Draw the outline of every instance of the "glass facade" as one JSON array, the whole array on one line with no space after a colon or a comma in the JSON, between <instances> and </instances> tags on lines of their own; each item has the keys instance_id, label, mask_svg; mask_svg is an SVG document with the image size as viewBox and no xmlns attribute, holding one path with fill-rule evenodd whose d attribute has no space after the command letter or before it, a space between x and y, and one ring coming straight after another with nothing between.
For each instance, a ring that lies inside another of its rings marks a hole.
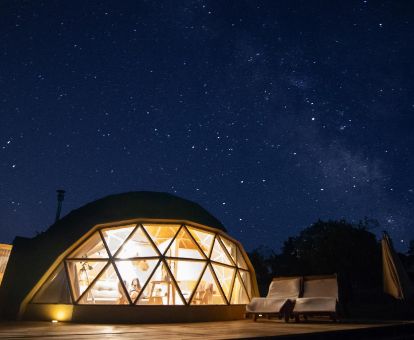
<instances>
[{"instance_id":1,"label":"glass facade","mask_svg":"<svg viewBox=\"0 0 414 340\"><path fill-rule=\"evenodd\" d=\"M12 248L12 246L7 244L1 244L0 242L0 286L2 281L6 268L10 255Z\"/></svg>"},{"instance_id":2,"label":"glass facade","mask_svg":"<svg viewBox=\"0 0 414 340\"><path fill-rule=\"evenodd\" d=\"M45 282L32 299L31 303L53 303L139 305L212 305L247 304L252 296L252 285L250 273L240 246L221 233L189 225L152 223L140 223L101 228L95 232L70 253Z\"/></svg>"}]
</instances>

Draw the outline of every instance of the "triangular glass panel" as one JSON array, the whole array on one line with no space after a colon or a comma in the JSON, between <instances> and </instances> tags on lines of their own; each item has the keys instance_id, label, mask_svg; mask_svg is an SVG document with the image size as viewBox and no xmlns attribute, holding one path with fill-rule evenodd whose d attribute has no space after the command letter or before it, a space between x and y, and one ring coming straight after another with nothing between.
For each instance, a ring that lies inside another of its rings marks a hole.
<instances>
[{"instance_id":1,"label":"triangular glass panel","mask_svg":"<svg viewBox=\"0 0 414 340\"><path fill-rule=\"evenodd\" d=\"M205 258L199 248L190 235L187 230L183 227L173 241L170 246L165 253L165 256L172 257L190 258L197 259L203 259Z\"/></svg>"},{"instance_id":2,"label":"triangular glass panel","mask_svg":"<svg viewBox=\"0 0 414 340\"><path fill-rule=\"evenodd\" d=\"M209 257L214 239L214 234L206 231L197 229L192 227L187 227L187 228L202 250L206 256L207 257Z\"/></svg>"},{"instance_id":3,"label":"triangular glass panel","mask_svg":"<svg viewBox=\"0 0 414 340\"><path fill-rule=\"evenodd\" d=\"M108 258L108 254L101 238L99 232L95 232L93 235L84 242L73 252L72 252L68 258Z\"/></svg>"},{"instance_id":4,"label":"triangular glass panel","mask_svg":"<svg viewBox=\"0 0 414 340\"><path fill-rule=\"evenodd\" d=\"M106 243L113 257L120 247L131 233L135 227L135 223L134 225L130 225L120 226L102 229L101 231L104 237Z\"/></svg>"},{"instance_id":5,"label":"triangular glass panel","mask_svg":"<svg viewBox=\"0 0 414 340\"><path fill-rule=\"evenodd\" d=\"M85 261L75 261L67 260L66 263L68 269L70 284L73 294L74 299L77 300L89 286L92 282L100 273L107 263L107 261L95 261L91 260Z\"/></svg>"},{"instance_id":6,"label":"triangular glass panel","mask_svg":"<svg viewBox=\"0 0 414 340\"><path fill-rule=\"evenodd\" d=\"M217 277L218 280L228 300L230 299L230 297L231 289L234 278L235 272L235 268L230 267L217 264L213 264L213 268Z\"/></svg>"},{"instance_id":7,"label":"triangular glass panel","mask_svg":"<svg viewBox=\"0 0 414 340\"><path fill-rule=\"evenodd\" d=\"M238 247L237 249L237 265L238 267L243 269L248 270L248 268L242 253Z\"/></svg>"},{"instance_id":8,"label":"triangular glass panel","mask_svg":"<svg viewBox=\"0 0 414 340\"><path fill-rule=\"evenodd\" d=\"M231 304L248 304L249 302L249 298L241 282L239 275L236 275L236 277L232 294L231 299Z\"/></svg>"},{"instance_id":9,"label":"triangular glass panel","mask_svg":"<svg viewBox=\"0 0 414 340\"><path fill-rule=\"evenodd\" d=\"M127 304L128 300L124 290L116 272L112 264L109 264L99 276L95 282L91 285L83 296L78 303L81 304Z\"/></svg>"},{"instance_id":10,"label":"triangular glass panel","mask_svg":"<svg viewBox=\"0 0 414 340\"><path fill-rule=\"evenodd\" d=\"M157 247L161 254L163 254L169 245L176 234L181 225L167 224L144 224L145 229Z\"/></svg>"},{"instance_id":11,"label":"triangular glass panel","mask_svg":"<svg viewBox=\"0 0 414 340\"><path fill-rule=\"evenodd\" d=\"M136 304L141 305L184 305L184 301L183 301L175 284L168 270L167 265L161 260L154 273L148 281L148 283L144 290L140 295Z\"/></svg>"},{"instance_id":12,"label":"triangular glass panel","mask_svg":"<svg viewBox=\"0 0 414 340\"><path fill-rule=\"evenodd\" d=\"M235 244L229 240L225 238L220 236L220 238L225 246L228 252L233 260L234 263L236 263L236 256L237 248Z\"/></svg>"},{"instance_id":13,"label":"triangular glass panel","mask_svg":"<svg viewBox=\"0 0 414 340\"><path fill-rule=\"evenodd\" d=\"M124 284L128 291L133 303L136 300L142 288L145 284L159 261L158 259L145 259L143 260L116 260L115 265L119 272Z\"/></svg>"},{"instance_id":14,"label":"triangular glass panel","mask_svg":"<svg viewBox=\"0 0 414 340\"><path fill-rule=\"evenodd\" d=\"M33 298L32 303L55 303L70 304L72 303L70 294L69 285L69 281L66 274L63 262L58 267L49 277L47 280L38 291Z\"/></svg>"},{"instance_id":15,"label":"triangular glass panel","mask_svg":"<svg viewBox=\"0 0 414 340\"><path fill-rule=\"evenodd\" d=\"M240 275L245 287L247 291L248 296L251 297L251 284L250 273L247 271L239 270Z\"/></svg>"},{"instance_id":16,"label":"triangular glass panel","mask_svg":"<svg viewBox=\"0 0 414 340\"><path fill-rule=\"evenodd\" d=\"M219 287L218 286L211 269L210 265L208 265L200 281L192 298L191 303L193 305L220 305L227 304L225 299Z\"/></svg>"},{"instance_id":17,"label":"triangular glass panel","mask_svg":"<svg viewBox=\"0 0 414 340\"><path fill-rule=\"evenodd\" d=\"M199 279L201 274L204 269L206 265L206 261L196 261L174 260L171 259L166 261L168 263L170 270L174 277L178 285L183 296L188 303L190 298Z\"/></svg>"},{"instance_id":18,"label":"triangular glass panel","mask_svg":"<svg viewBox=\"0 0 414 340\"><path fill-rule=\"evenodd\" d=\"M219 241L217 237L214 242L213 250L212 251L211 256L211 260L214 261L230 265L232 265L232 263L227 253L222 246Z\"/></svg>"},{"instance_id":19,"label":"triangular glass panel","mask_svg":"<svg viewBox=\"0 0 414 340\"><path fill-rule=\"evenodd\" d=\"M158 254L154 248L151 242L148 238L146 234L140 226L121 248L116 255L116 258L121 258L123 259L128 258L145 257L149 257L158 256Z\"/></svg>"}]
</instances>

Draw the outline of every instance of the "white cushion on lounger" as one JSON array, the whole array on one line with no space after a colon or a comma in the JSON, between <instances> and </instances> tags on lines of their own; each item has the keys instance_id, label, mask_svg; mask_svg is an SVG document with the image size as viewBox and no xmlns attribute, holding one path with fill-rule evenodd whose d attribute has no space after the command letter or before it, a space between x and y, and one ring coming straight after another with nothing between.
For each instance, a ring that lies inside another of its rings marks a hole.
<instances>
[{"instance_id":1,"label":"white cushion on lounger","mask_svg":"<svg viewBox=\"0 0 414 340\"><path fill-rule=\"evenodd\" d=\"M300 292L300 280L299 276L298 278L278 279L272 281L269 287L269 290L267 296L269 298L275 298L294 299L298 297Z\"/></svg>"},{"instance_id":2,"label":"white cushion on lounger","mask_svg":"<svg viewBox=\"0 0 414 340\"><path fill-rule=\"evenodd\" d=\"M338 299L338 291L337 278L336 277L316 278L309 277L304 279L304 288L303 297L296 299L296 303L293 312L296 313L312 313L325 312L336 313L336 306Z\"/></svg>"},{"instance_id":3,"label":"white cushion on lounger","mask_svg":"<svg viewBox=\"0 0 414 340\"><path fill-rule=\"evenodd\" d=\"M250 303L246 306L246 312L251 313L279 313L282 308L287 301L287 299L279 298L257 298L257 297L252 299Z\"/></svg>"},{"instance_id":4,"label":"white cushion on lounger","mask_svg":"<svg viewBox=\"0 0 414 340\"><path fill-rule=\"evenodd\" d=\"M300 285L301 279L298 277L294 278L286 278L274 279L271 283L269 287L269 291L267 297L257 297L252 299L250 303L246 307L246 312L251 313L279 313L287 301L296 299L299 295L300 291Z\"/></svg>"},{"instance_id":5,"label":"white cushion on lounger","mask_svg":"<svg viewBox=\"0 0 414 340\"><path fill-rule=\"evenodd\" d=\"M313 298L300 298L296 300L296 303L294 308L294 312L302 313L305 312L336 312L336 303L337 299L333 297L315 297Z\"/></svg>"},{"instance_id":6,"label":"white cushion on lounger","mask_svg":"<svg viewBox=\"0 0 414 340\"><path fill-rule=\"evenodd\" d=\"M338 288L337 281L336 277L334 278L317 279L305 280L304 283L304 290L303 297L333 297L338 298Z\"/></svg>"}]
</instances>

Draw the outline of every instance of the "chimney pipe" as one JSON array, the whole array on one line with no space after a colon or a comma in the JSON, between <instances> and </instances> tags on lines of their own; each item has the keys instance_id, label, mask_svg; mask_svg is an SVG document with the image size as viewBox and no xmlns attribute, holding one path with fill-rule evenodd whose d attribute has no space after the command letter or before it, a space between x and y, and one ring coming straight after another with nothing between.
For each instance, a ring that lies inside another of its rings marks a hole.
<instances>
[{"instance_id":1,"label":"chimney pipe","mask_svg":"<svg viewBox=\"0 0 414 340\"><path fill-rule=\"evenodd\" d=\"M56 191L57 193L57 204L58 202L57 208L55 222L57 222L60 218L61 211L62 205L62 203L64 199L65 190L60 189Z\"/></svg>"}]
</instances>

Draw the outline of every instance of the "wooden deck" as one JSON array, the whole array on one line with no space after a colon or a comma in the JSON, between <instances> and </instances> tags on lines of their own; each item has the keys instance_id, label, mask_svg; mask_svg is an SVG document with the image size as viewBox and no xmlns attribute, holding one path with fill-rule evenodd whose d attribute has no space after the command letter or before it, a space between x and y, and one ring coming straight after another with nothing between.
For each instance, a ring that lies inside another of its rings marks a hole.
<instances>
[{"instance_id":1,"label":"wooden deck","mask_svg":"<svg viewBox=\"0 0 414 340\"><path fill-rule=\"evenodd\" d=\"M343 339L347 338L354 339L366 338L385 339L401 338L401 334L406 334L414 336L414 322L385 322L377 323L373 322L361 323L341 322L337 323L327 322L287 323L277 320L261 320L257 322L250 320L200 323L170 324L158 324L108 325L86 324L39 322L6 322L0 323L0 338L7 339L101 339L143 339L147 340L154 339L192 339L196 338L209 339L261 338L287 338L291 339L302 338L311 339L328 338Z\"/></svg>"}]
</instances>

